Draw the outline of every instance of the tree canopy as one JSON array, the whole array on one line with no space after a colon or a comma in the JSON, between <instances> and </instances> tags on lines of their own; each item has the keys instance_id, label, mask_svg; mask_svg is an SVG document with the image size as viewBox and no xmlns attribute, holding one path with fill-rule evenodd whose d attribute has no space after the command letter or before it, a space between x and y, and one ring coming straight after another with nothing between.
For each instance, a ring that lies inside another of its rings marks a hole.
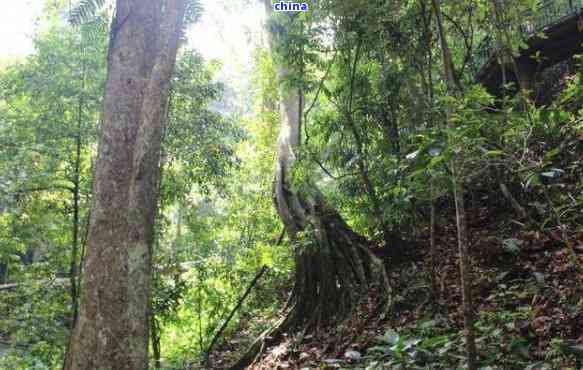
<instances>
[{"instance_id":1,"label":"tree canopy","mask_svg":"<svg viewBox=\"0 0 583 370\"><path fill-rule=\"evenodd\" d=\"M144 346L139 350L129 345L118 354L134 359L142 350L149 368L294 368L579 369L583 363L583 228L583 173L582 2L578 0L415 0L324 0L307 2L308 12L279 12L270 0L254 1L264 20L262 29L248 29L246 50L252 50L253 60L245 75L225 70L228 60L208 59L187 40L188 28L209 16L205 1L148 0L142 9L136 0L70 2L47 0L33 37L34 50L24 58L0 64L0 369L74 368L71 352L84 351L88 329L104 319L124 336L135 336ZM232 1L217 6L244 19L250 1ZM116 361L97 353L108 346L96 344L90 368ZM101 316L114 311L129 329ZM143 280L131 281L136 262L144 272ZM100 304L94 313L90 304L96 296Z\"/></svg>"}]
</instances>

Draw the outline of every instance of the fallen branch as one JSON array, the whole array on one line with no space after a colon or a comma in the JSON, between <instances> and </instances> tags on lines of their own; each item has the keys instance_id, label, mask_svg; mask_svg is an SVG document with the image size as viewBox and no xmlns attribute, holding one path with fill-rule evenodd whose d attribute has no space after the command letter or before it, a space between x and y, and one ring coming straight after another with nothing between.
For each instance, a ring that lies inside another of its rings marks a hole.
<instances>
[{"instance_id":1,"label":"fallen branch","mask_svg":"<svg viewBox=\"0 0 583 370\"><path fill-rule=\"evenodd\" d=\"M504 196L510 203L514 210L520 215L522 219L527 219L528 215L526 211L514 197L504 183L500 183L500 187L501 191Z\"/></svg>"},{"instance_id":2,"label":"fallen branch","mask_svg":"<svg viewBox=\"0 0 583 370\"><path fill-rule=\"evenodd\" d=\"M209 364L209 357L212 349L228 325L230 321L234 316L236 312L240 309L245 300L257 283L262 276L267 270L267 266L264 265L251 282L247 288L245 292L227 318L221 327L217 332L213 338L206 352L206 363Z\"/></svg>"},{"instance_id":3,"label":"fallen branch","mask_svg":"<svg viewBox=\"0 0 583 370\"><path fill-rule=\"evenodd\" d=\"M243 370L259 359L265 346L278 339L281 334L289 327L290 319L294 316L289 313L293 311L293 306L286 316L282 317L273 327L265 331L249 346L247 350L234 365L228 368L230 370Z\"/></svg>"},{"instance_id":4,"label":"fallen branch","mask_svg":"<svg viewBox=\"0 0 583 370\"><path fill-rule=\"evenodd\" d=\"M57 278L55 279L49 279L38 281L34 281L41 284L52 285L56 283L67 287L70 282L67 278ZM6 284L0 285L0 291L4 291L13 290L18 288L26 284L27 283L8 283L10 284Z\"/></svg>"},{"instance_id":5,"label":"fallen branch","mask_svg":"<svg viewBox=\"0 0 583 370\"><path fill-rule=\"evenodd\" d=\"M0 340L0 345L3 345L7 347L24 349L28 349L31 345L32 344L24 344L14 343L2 340Z\"/></svg>"},{"instance_id":6,"label":"fallen branch","mask_svg":"<svg viewBox=\"0 0 583 370\"><path fill-rule=\"evenodd\" d=\"M276 243L276 247L277 246L281 245L286 234L286 231L285 226L282 230L282 231Z\"/></svg>"},{"instance_id":7,"label":"fallen branch","mask_svg":"<svg viewBox=\"0 0 583 370\"><path fill-rule=\"evenodd\" d=\"M0 285L0 291L9 290L11 290L16 288L20 285L17 283L10 283L12 284L8 284Z\"/></svg>"}]
</instances>

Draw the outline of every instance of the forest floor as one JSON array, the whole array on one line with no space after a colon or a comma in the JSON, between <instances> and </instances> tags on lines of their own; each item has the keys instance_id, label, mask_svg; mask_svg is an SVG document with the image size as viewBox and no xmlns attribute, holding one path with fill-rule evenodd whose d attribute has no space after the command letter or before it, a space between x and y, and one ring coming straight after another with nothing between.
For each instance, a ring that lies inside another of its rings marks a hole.
<instances>
[{"instance_id":1,"label":"forest floor","mask_svg":"<svg viewBox=\"0 0 583 370\"><path fill-rule=\"evenodd\" d=\"M529 231L504 204L493 205L487 191L478 199L475 191L468 207L473 267L473 291L477 344L483 369L583 369L583 271L577 266L583 266L583 235L574 231L569 233ZM388 315L378 311L378 296L372 288L347 320L309 335L291 333L283 337L276 346L265 349L251 369L315 369L338 368L384 369L441 369L463 368L463 323L454 210L446 204L436 237L439 258L437 262L438 299L432 300L428 272L429 228L424 226L417 231L416 252L406 263L390 272L393 289L393 305ZM215 368L224 368L249 342L251 333L241 330L214 357Z\"/></svg>"}]
</instances>

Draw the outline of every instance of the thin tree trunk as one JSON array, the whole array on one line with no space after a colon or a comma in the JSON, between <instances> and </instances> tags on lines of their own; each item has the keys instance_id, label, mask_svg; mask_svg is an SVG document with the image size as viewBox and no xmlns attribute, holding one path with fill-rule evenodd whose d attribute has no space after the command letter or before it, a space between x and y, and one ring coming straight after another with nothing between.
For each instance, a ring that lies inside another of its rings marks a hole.
<instances>
[{"instance_id":1,"label":"thin tree trunk","mask_svg":"<svg viewBox=\"0 0 583 370\"><path fill-rule=\"evenodd\" d=\"M477 354L475 342L472 297L471 289L472 283L471 260L470 262L466 218L466 211L464 201L463 174L458 172L463 162L463 153L459 153L457 158L450 160L450 168L452 175L453 189L456 208L456 219L458 234L458 244L460 263L460 276L462 288L462 292L465 342L469 370L477 370ZM456 76L452 57L448 44L442 20L441 8L439 0L431 0L437 22L440 39L444 69L449 94L456 97L461 90L461 87L455 77ZM450 121L451 109L448 108L447 115L448 125Z\"/></svg>"},{"instance_id":2,"label":"thin tree trunk","mask_svg":"<svg viewBox=\"0 0 583 370\"><path fill-rule=\"evenodd\" d=\"M202 355L204 352L204 343L202 324L203 320L202 297L201 289L201 284L199 281L199 285L197 288L197 303L198 325L198 334L199 350Z\"/></svg>"},{"instance_id":3,"label":"thin tree trunk","mask_svg":"<svg viewBox=\"0 0 583 370\"><path fill-rule=\"evenodd\" d=\"M115 18L112 25L100 142L94 181L94 204L91 214L83 281L82 296L77 324L73 332L65 363L65 370L87 370L98 369L127 370L148 369L148 346L151 269L151 253L159 174L159 161L162 131L165 124L165 111L170 77L174 67L185 10L185 0L117 0Z\"/></svg>"},{"instance_id":4,"label":"thin tree trunk","mask_svg":"<svg viewBox=\"0 0 583 370\"><path fill-rule=\"evenodd\" d=\"M499 61L502 71L504 83L507 79L506 74L506 66L509 64L513 73L517 80L522 106L526 112L528 101L536 96L536 91L529 91L537 88L533 85L535 80L534 75L531 77L532 71L526 71L519 66L511 48L512 42L511 32L514 30L507 28L509 24L515 23L508 19L508 13L503 2L499 2L499 0L492 0L492 4L495 23L497 30L497 42L501 45L502 49L501 57L499 57ZM506 92L504 86L505 82L503 85L503 92Z\"/></svg>"},{"instance_id":5,"label":"thin tree trunk","mask_svg":"<svg viewBox=\"0 0 583 370\"><path fill-rule=\"evenodd\" d=\"M389 291L388 280L383 264L368 249L368 241L349 227L335 209L328 205L316 186L308 181L301 184L292 184L291 171L295 162L295 150L299 147L301 140L301 121L302 109L300 88L286 87L284 83L293 72L294 67L281 62L276 65L277 75L280 88L281 125L277 148L278 154L274 187L274 199L276 207L292 243L307 242L311 247L297 249L296 256L295 283L292 296L289 301L290 315L285 321L286 326L301 326L315 328L347 313L355 302L362 288L379 277L381 286ZM276 36L269 33L269 45L272 52L276 49ZM273 13L270 0L263 0L269 16Z\"/></svg>"},{"instance_id":6,"label":"thin tree trunk","mask_svg":"<svg viewBox=\"0 0 583 370\"><path fill-rule=\"evenodd\" d=\"M376 190L369 176L368 165L365 159L366 155L362 138L354 121L353 111L354 89L354 82L356 75L356 71L361 54L362 41L359 39L355 52L353 63L350 70L350 83L349 98L347 104L346 114L346 119L355 141L357 153L357 165L367 194L372 205L372 210L382 230L383 238L388 245L393 244L391 247L393 258L399 254L397 250L400 246L395 243L398 239L398 235L393 235L389 230L384 218L384 216ZM393 139L398 140L398 136Z\"/></svg>"},{"instance_id":7,"label":"thin tree trunk","mask_svg":"<svg viewBox=\"0 0 583 370\"><path fill-rule=\"evenodd\" d=\"M383 286L387 287L388 281L384 268L368 249L366 239L352 231L337 212L325 202L324 198L314 184L309 183L297 184L304 189L300 192L293 190L290 173L295 161L295 152L301 141L301 118L302 114L301 93L299 87L280 87L281 110L281 125L278 143L278 155L274 191L274 198L277 209L292 243L300 241L299 232L310 230L303 237L316 244L309 248L298 248L295 258L296 263L294 295L289 303L293 308L289 324L316 327L348 312L355 300L357 285L367 285L370 280L372 267L377 267L385 278L381 279ZM283 83L291 75L293 67L286 65L282 62L276 66L279 84ZM269 35L271 51L276 49L274 45L277 41L274 35ZM268 14L272 14L271 0L264 0Z\"/></svg>"},{"instance_id":8,"label":"thin tree trunk","mask_svg":"<svg viewBox=\"0 0 583 370\"><path fill-rule=\"evenodd\" d=\"M4 284L7 282L8 278L8 266L6 263L0 262L0 284Z\"/></svg>"},{"instance_id":9,"label":"thin tree trunk","mask_svg":"<svg viewBox=\"0 0 583 370\"><path fill-rule=\"evenodd\" d=\"M83 113L85 102L84 96L85 84L85 62L83 62L82 71L80 96L78 102L78 113L77 132L75 138L75 150L73 188L73 209L72 232L72 240L70 268L69 275L71 283L71 295L73 323L72 328L76 324L78 316L78 283L77 281L80 277L78 273L79 245L80 217L80 184L81 178L80 174L81 166L82 132Z\"/></svg>"},{"instance_id":10,"label":"thin tree trunk","mask_svg":"<svg viewBox=\"0 0 583 370\"><path fill-rule=\"evenodd\" d=\"M431 195L430 204L430 273L432 296L434 302L437 302L439 298L439 292L437 284L436 264L437 262L437 250L435 233L436 225L436 207L435 205L436 201L434 198L434 185L430 183L430 191Z\"/></svg>"},{"instance_id":11,"label":"thin tree trunk","mask_svg":"<svg viewBox=\"0 0 583 370\"><path fill-rule=\"evenodd\" d=\"M401 153L400 142L399 127L394 108L389 100L381 108L381 116L380 118L381 122L380 126L383 132L384 137L386 142L390 143L390 152L387 154L391 154L400 159ZM389 109L385 108L389 105Z\"/></svg>"},{"instance_id":12,"label":"thin tree trunk","mask_svg":"<svg viewBox=\"0 0 583 370\"><path fill-rule=\"evenodd\" d=\"M432 52L432 32L430 27L432 14L428 8L425 0L420 0L420 4L422 16L423 32L423 39L426 55L426 63L423 64L426 69L426 77L425 71L421 68L422 81L426 81L423 84L425 91L425 97L427 104L428 120L428 127L434 127L435 123L433 117L434 91L432 67L433 63ZM429 171L430 185L430 257L429 266L432 297L434 303L437 303L439 296L436 267L437 261L436 228L436 190L433 171Z\"/></svg>"},{"instance_id":13,"label":"thin tree trunk","mask_svg":"<svg viewBox=\"0 0 583 370\"><path fill-rule=\"evenodd\" d=\"M152 316L151 323L151 340L152 348L154 363L154 367L157 369L162 369L161 354L161 331L160 324L156 318Z\"/></svg>"},{"instance_id":14,"label":"thin tree trunk","mask_svg":"<svg viewBox=\"0 0 583 370\"><path fill-rule=\"evenodd\" d=\"M454 197L456 208L456 218L458 234L458 245L460 260L460 275L462 287L463 310L465 342L466 351L468 359L468 366L469 370L475 370L478 368L477 363L477 353L475 341L474 326L474 317L472 295L471 291L472 279L471 260L470 262L466 216L466 211L464 201L464 193L463 180L458 173L453 173L453 181ZM453 171L456 165L452 165Z\"/></svg>"},{"instance_id":15,"label":"thin tree trunk","mask_svg":"<svg viewBox=\"0 0 583 370\"><path fill-rule=\"evenodd\" d=\"M209 362L209 357L214 346L225 330L233 317L236 313L242 306L244 302L253 289L256 285L259 280L267 270L267 266L264 265L249 284L246 290L236 305L232 310L227 318L223 324L216 333L208 347L205 353L205 362L208 366Z\"/></svg>"},{"instance_id":16,"label":"thin tree trunk","mask_svg":"<svg viewBox=\"0 0 583 370\"><path fill-rule=\"evenodd\" d=\"M151 325L151 333L150 331L154 363L155 369L162 369L162 363L161 358L162 354L161 344L162 330L163 330L162 325L156 316L156 312L153 311L153 301L150 299ZM166 163L166 156L164 143L166 138L168 128L166 124L162 131L162 146L159 161L159 180L157 184L157 195L161 194L164 167ZM174 94L171 87L170 87L167 100L165 118L168 123L170 115L173 99ZM158 197L157 216L157 221L159 220L162 214L164 206L162 197ZM159 235L155 233L155 239L154 243L155 247L159 248ZM156 275L156 271L153 271L152 280L159 279L160 277Z\"/></svg>"}]
</instances>

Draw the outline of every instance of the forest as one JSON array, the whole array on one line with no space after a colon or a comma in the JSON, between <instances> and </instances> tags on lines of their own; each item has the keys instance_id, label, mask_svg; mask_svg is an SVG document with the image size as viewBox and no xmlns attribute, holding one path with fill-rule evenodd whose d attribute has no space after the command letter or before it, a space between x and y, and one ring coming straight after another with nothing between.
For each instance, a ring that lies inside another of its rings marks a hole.
<instances>
[{"instance_id":1,"label":"forest","mask_svg":"<svg viewBox=\"0 0 583 370\"><path fill-rule=\"evenodd\" d=\"M583 370L583 0L310 0L297 5L269 0L33 0L40 10L31 24L29 52L15 56L0 50L0 369L127 370L168 369L360 369ZM11 34L0 32L0 44L10 44ZM20 1L6 1L8 9Z\"/></svg>"}]
</instances>

